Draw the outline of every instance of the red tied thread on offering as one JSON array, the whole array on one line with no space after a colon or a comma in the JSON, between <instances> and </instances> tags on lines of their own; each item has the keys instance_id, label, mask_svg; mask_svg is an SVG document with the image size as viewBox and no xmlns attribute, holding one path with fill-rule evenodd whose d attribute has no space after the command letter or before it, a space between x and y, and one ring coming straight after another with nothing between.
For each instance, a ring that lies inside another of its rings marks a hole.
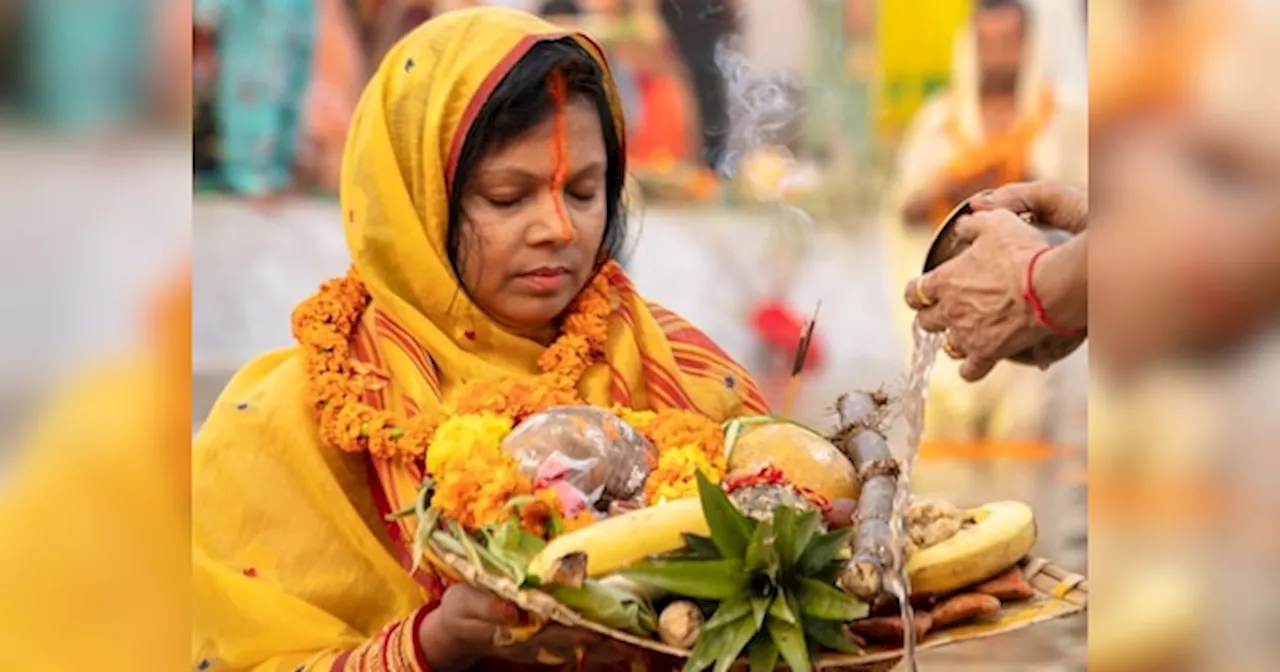
<instances>
[{"instance_id":1,"label":"red tied thread on offering","mask_svg":"<svg viewBox=\"0 0 1280 672\"><path fill-rule=\"evenodd\" d=\"M1055 335L1063 337L1071 337L1079 335L1083 330L1075 331L1063 328L1052 321L1049 317L1042 301L1035 292L1033 280L1036 264L1043 255L1053 249L1054 245L1047 245L1033 254L1027 264L1025 274L1025 286L1022 295L1023 300L1030 306L1037 323Z\"/></svg>"}]
</instances>

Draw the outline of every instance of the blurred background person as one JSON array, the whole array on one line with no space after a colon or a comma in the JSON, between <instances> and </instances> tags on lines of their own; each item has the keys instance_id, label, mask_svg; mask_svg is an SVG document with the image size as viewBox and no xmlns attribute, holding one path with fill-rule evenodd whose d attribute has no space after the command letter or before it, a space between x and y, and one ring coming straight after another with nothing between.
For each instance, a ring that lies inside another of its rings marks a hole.
<instances>
[{"instance_id":1,"label":"blurred background person","mask_svg":"<svg viewBox=\"0 0 1280 672\"><path fill-rule=\"evenodd\" d=\"M22 23L22 43L26 48L24 65L29 69L26 84L29 111L42 123L57 129L80 133L111 132L136 125L148 112L157 69L154 65L154 13L148 0L105 0L88 4L71 0L40 0L36 2L12 2L5 13L14 12Z\"/></svg>"},{"instance_id":2,"label":"blurred background person","mask_svg":"<svg viewBox=\"0 0 1280 672\"><path fill-rule=\"evenodd\" d=\"M305 94L314 69L319 9L317 0L262 0L253 3L228 0L195 0L195 24L209 33L216 44L216 100L213 106L216 119L218 150L217 174L223 187L267 205L294 187L294 163L304 129Z\"/></svg>"},{"instance_id":3,"label":"blurred background person","mask_svg":"<svg viewBox=\"0 0 1280 672\"><path fill-rule=\"evenodd\" d=\"M347 130L359 96L365 85L367 69L354 15L344 0L314 0L317 4L317 30L314 61L304 104L302 138L297 158L300 183L328 193L336 192L339 184L340 162Z\"/></svg>"},{"instance_id":4,"label":"blurred background person","mask_svg":"<svg viewBox=\"0 0 1280 672\"><path fill-rule=\"evenodd\" d=\"M952 79L947 89L931 98L917 113L902 141L884 221L895 275L894 299L908 352L915 315L901 303L901 287L918 274L937 226L955 206L976 192L1002 184L1036 178L1050 178L1083 185L1087 178L1087 128L1085 111L1064 100L1043 73L1039 38L1042 30L1028 6L1017 0L981 0L955 45ZM1030 367L1002 366L977 386L961 379L958 364L941 356L932 373L922 454L933 451L992 456L1001 451L1040 453L1044 439L1049 382L1042 372Z\"/></svg>"},{"instance_id":5,"label":"blurred background person","mask_svg":"<svg viewBox=\"0 0 1280 672\"><path fill-rule=\"evenodd\" d=\"M716 49L724 40L741 32L739 0L661 0L658 10L664 18L674 44L686 67L697 103L697 114L700 121L698 145L701 149L701 161L708 167L719 167L724 159L730 133L727 94L724 76L716 60Z\"/></svg>"},{"instance_id":6,"label":"blurred background person","mask_svg":"<svg viewBox=\"0 0 1280 672\"><path fill-rule=\"evenodd\" d=\"M673 164L697 162L701 154L701 128L689 75L659 11L657 0L583 0L581 5L587 14L588 31L609 51L612 63L629 83L635 116L628 118L628 165L640 170L652 167L660 170Z\"/></svg>"}]
</instances>

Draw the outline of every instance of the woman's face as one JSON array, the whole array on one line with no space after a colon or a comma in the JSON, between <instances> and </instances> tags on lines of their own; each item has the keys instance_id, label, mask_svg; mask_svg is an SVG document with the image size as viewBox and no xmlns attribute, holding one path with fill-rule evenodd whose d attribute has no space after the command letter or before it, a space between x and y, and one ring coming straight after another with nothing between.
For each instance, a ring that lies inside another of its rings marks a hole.
<instances>
[{"instance_id":1,"label":"woman's face","mask_svg":"<svg viewBox=\"0 0 1280 672\"><path fill-rule=\"evenodd\" d=\"M573 98L563 106L563 133L558 135L554 115L504 146L490 152L478 162L461 200L459 265L463 287L474 302L494 320L512 332L544 340L553 323L592 276L603 239L607 214L606 191L607 157L600 118L593 101ZM563 174L563 185L558 185L557 174ZM561 142L565 152L556 152Z\"/></svg>"}]
</instances>

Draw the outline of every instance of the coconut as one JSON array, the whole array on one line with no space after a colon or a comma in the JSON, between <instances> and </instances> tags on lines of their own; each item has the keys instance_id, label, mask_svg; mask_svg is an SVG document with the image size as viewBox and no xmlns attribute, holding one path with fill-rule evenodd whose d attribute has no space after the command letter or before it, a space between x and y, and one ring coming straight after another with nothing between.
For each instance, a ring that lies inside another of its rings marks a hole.
<instances>
[{"instance_id":1,"label":"coconut","mask_svg":"<svg viewBox=\"0 0 1280 672\"><path fill-rule=\"evenodd\" d=\"M817 433L798 425L779 422L748 428L734 443L728 459L729 472L754 470L771 465L779 469L788 481L811 491L829 500L858 498L860 488L856 472L850 460L831 443Z\"/></svg>"}]
</instances>

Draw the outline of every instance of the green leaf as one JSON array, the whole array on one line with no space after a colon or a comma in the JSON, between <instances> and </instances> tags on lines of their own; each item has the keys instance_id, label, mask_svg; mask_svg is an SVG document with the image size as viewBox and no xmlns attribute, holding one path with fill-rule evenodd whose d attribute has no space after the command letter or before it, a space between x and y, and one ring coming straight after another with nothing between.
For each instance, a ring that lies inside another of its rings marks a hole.
<instances>
[{"instance_id":1,"label":"green leaf","mask_svg":"<svg viewBox=\"0 0 1280 672\"><path fill-rule=\"evenodd\" d=\"M793 615L795 615L798 625L802 624L802 612L800 604L796 597L796 593L788 591L784 593L780 588L779 592L781 597L785 599L787 607Z\"/></svg>"},{"instance_id":2,"label":"green leaf","mask_svg":"<svg viewBox=\"0 0 1280 672\"><path fill-rule=\"evenodd\" d=\"M798 625L799 621L797 614L791 608L785 591L780 587L768 609L768 615L772 618L781 621L790 625Z\"/></svg>"},{"instance_id":3,"label":"green leaf","mask_svg":"<svg viewBox=\"0 0 1280 672\"><path fill-rule=\"evenodd\" d=\"M795 534L797 511L791 507L779 506L773 510L773 525L776 531L775 540L775 545L782 571L787 572L791 566L791 558L798 554L798 550L795 546Z\"/></svg>"},{"instance_id":4,"label":"green leaf","mask_svg":"<svg viewBox=\"0 0 1280 672\"><path fill-rule=\"evenodd\" d=\"M815 510L799 512L795 520L795 527L792 531L792 553L788 556L783 558L784 565L788 567L796 566L804 552L811 543L814 537L821 530L821 513Z\"/></svg>"},{"instance_id":5,"label":"green leaf","mask_svg":"<svg viewBox=\"0 0 1280 672\"><path fill-rule=\"evenodd\" d=\"M711 537L723 558L743 558L752 533L753 521L739 512L719 486L711 484L700 471L696 476L700 500L711 533Z\"/></svg>"},{"instance_id":6,"label":"green leaf","mask_svg":"<svg viewBox=\"0 0 1280 672\"><path fill-rule=\"evenodd\" d=\"M518 512L521 507L534 502L539 501L534 495L520 495L507 500L506 507L517 511Z\"/></svg>"},{"instance_id":7,"label":"green leaf","mask_svg":"<svg viewBox=\"0 0 1280 672\"><path fill-rule=\"evenodd\" d=\"M622 576L640 584L654 587L669 593L699 599L726 600L746 590L749 576L743 572L741 560L689 561L657 561L646 563L619 573Z\"/></svg>"},{"instance_id":8,"label":"green leaf","mask_svg":"<svg viewBox=\"0 0 1280 672\"><path fill-rule=\"evenodd\" d=\"M481 560L474 544L468 543L470 539L466 532L454 520L448 520L447 526L452 536L459 541L463 549L465 557L477 568L483 568L484 564Z\"/></svg>"},{"instance_id":9,"label":"green leaf","mask_svg":"<svg viewBox=\"0 0 1280 672\"><path fill-rule=\"evenodd\" d=\"M700 635L683 667L681 672L701 672L715 663L721 652L726 646L729 635L728 631L723 629L708 631L704 630Z\"/></svg>"},{"instance_id":10,"label":"green leaf","mask_svg":"<svg viewBox=\"0 0 1280 672\"><path fill-rule=\"evenodd\" d=\"M842 624L836 621L812 619L806 618L803 622L803 629L805 636L825 649L845 653L861 653L862 649L850 640L846 633Z\"/></svg>"},{"instance_id":11,"label":"green leaf","mask_svg":"<svg viewBox=\"0 0 1280 672\"><path fill-rule=\"evenodd\" d=\"M754 621L744 615L741 619L733 622L725 628L724 648L719 652L714 672L727 672L757 632Z\"/></svg>"},{"instance_id":12,"label":"green leaf","mask_svg":"<svg viewBox=\"0 0 1280 672\"><path fill-rule=\"evenodd\" d=\"M744 592L721 602L712 616L703 626L703 631L715 630L743 618L752 613L751 600Z\"/></svg>"},{"instance_id":13,"label":"green leaf","mask_svg":"<svg viewBox=\"0 0 1280 672\"><path fill-rule=\"evenodd\" d=\"M488 542L488 547L496 554L515 565L526 567L532 560L546 545L545 541L523 530L517 517L513 516L500 525L494 526L487 530Z\"/></svg>"},{"instance_id":14,"label":"green leaf","mask_svg":"<svg viewBox=\"0 0 1280 672\"><path fill-rule=\"evenodd\" d=\"M656 615L647 601L627 591L593 580L587 580L578 588L557 585L547 590L551 596L588 619L606 626L641 636L646 636L656 632Z\"/></svg>"},{"instance_id":15,"label":"green leaf","mask_svg":"<svg viewBox=\"0 0 1280 672\"><path fill-rule=\"evenodd\" d=\"M739 419L727 421L724 426L723 449L726 460L730 458L738 439L742 434L744 430L743 422Z\"/></svg>"},{"instance_id":16,"label":"green leaf","mask_svg":"<svg viewBox=\"0 0 1280 672\"><path fill-rule=\"evenodd\" d=\"M483 569L487 567L504 575L519 584L523 582L525 572L523 565L510 563L484 546L478 543L459 529L458 539L461 544L467 556L476 567Z\"/></svg>"},{"instance_id":17,"label":"green leaf","mask_svg":"<svg viewBox=\"0 0 1280 672\"><path fill-rule=\"evenodd\" d=\"M744 572L753 573L765 570L773 570L770 575L775 576L777 572L778 556L775 547L775 536L774 527L769 524L758 524L754 531L746 549L744 567Z\"/></svg>"},{"instance_id":18,"label":"green leaf","mask_svg":"<svg viewBox=\"0 0 1280 672\"><path fill-rule=\"evenodd\" d=\"M806 644L804 636L796 625L787 623L783 621L770 618L767 631L773 644L778 650L781 656L792 672L812 672L812 667L811 659Z\"/></svg>"},{"instance_id":19,"label":"green leaf","mask_svg":"<svg viewBox=\"0 0 1280 672\"><path fill-rule=\"evenodd\" d=\"M438 528L440 513L439 509L427 509L424 513L419 514L418 525L415 532L411 550L413 567L415 570L421 563L428 543Z\"/></svg>"},{"instance_id":20,"label":"green leaf","mask_svg":"<svg viewBox=\"0 0 1280 672\"><path fill-rule=\"evenodd\" d=\"M751 604L753 616L757 629L762 629L773 598L764 596L751 597Z\"/></svg>"},{"instance_id":21,"label":"green leaf","mask_svg":"<svg viewBox=\"0 0 1280 672\"><path fill-rule=\"evenodd\" d=\"M690 556L696 559L705 559L709 560L722 558L719 551L714 542L711 538L689 533L682 533L682 537L689 552Z\"/></svg>"},{"instance_id":22,"label":"green leaf","mask_svg":"<svg viewBox=\"0 0 1280 672\"><path fill-rule=\"evenodd\" d=\"M773 642L768 632L760 631L757 635L748 645L748 658L750 672L772 672L776 669L779 656L779 650Z\"/></svg>"},{"instance_id":23,"label":"green leaf","mask_svg":"<svg viewBox=\"0 0 1280 672\"><path fill-rule=\"evenodd\" d=\"M868 605L832 585L815 580L801 577L796 582L796 597L803 615L819 619L843 622L865 617L869 611Z\"/></svg>"},{"instance_id":24,"label":"green leaf","mask_svg":"<svg viewBox=\"0 0 1280 672\"><path fill-rule=\"evenodd\" d=\"M829 565L838 560L840 552L846 548L853 533L853 528L851 527L818 535L805 549L797 563L797 567L800 574L806 576L812 576L821 572Z\"/></svg>"},{"instance_id":25,"label":"green leaf","mask_svg":"<svg viewBox=\"0 0 1280 672\"><path fill-rule=\"evenodd\" d=\"M466 551L461 542L445 531L440 530L432 534L431 542L448 552L461 557L466 557Z\"/></svg>"}]
</instances>

